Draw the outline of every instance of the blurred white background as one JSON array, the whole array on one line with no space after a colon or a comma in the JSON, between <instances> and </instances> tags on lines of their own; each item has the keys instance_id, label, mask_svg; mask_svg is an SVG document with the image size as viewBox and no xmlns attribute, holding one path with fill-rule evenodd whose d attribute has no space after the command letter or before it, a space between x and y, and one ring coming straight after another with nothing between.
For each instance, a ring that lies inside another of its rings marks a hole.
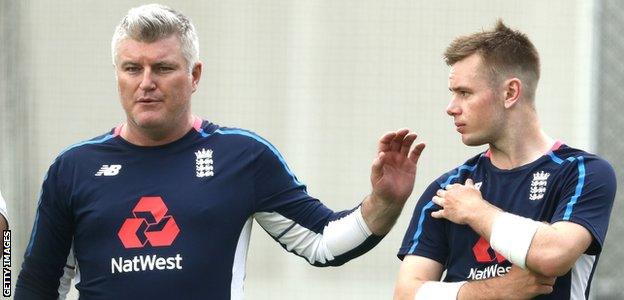
<instances>
[{"instance_id":1,"label":"blurred white background","mask_svg":"<svg viewBox=\"0 0 624 300\"><path fill-rule=\"evenodd\" d=\"M550 135L570 145L592 151L597 149L597 94L599 2L579 0L437 1L289 1L235 1L162 1L185 14L193 20L200 38L200 58L205 64L199 90L193 97L193 112L220 125L250 129L271 141L283 154L292 170L308 187L308 191L336 211L353 207L370 191L369 172L378 139L384 132L406 126L418 132L427 147L420 163L414 192L394 229L374 250L342 267L320 269L309 266L303 259L287 253L256 224L247 261L246 299L390 299L400 261L395 256L417 200L427 183L484 149L464 147L444 110L450 95L447 89L448 68L442 60L442 52L454 37L492 27L499 16L511 27L527 33L538 49L542 59L542 75L536 101L543 126ZM99 135L125 120L119 104L110 53L112 31L128 9L145 3L133 1L1 1L0 98L2 105L0 163L0 186L8 202L13 236L13 281L16 281L32 225L42 177L57 154L70 144ZM598 267L608 273L593 280L595 295L622 295L614 286L623 273L603 259ZM606 256L623 232L621 224L608 234Z\"/></svg>"}]
</instances>

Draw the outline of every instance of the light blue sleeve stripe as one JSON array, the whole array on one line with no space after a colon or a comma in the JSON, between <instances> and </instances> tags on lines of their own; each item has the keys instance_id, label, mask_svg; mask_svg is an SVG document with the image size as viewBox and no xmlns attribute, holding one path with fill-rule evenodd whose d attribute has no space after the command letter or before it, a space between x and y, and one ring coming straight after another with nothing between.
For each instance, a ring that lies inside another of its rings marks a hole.
<instances>
[{"instance_id":1,"label":"light blue sleeve stripe","mask_svg":"<svg viewBox=\"0 0 624 300\"><path fill-rule=\"evenodd\" d=\"M564 215L563 220L569 220L571 216L574 206L581 195L584 184L585 174L584 158L581 156L577 157L578 161L578 173L579 171L578 179L574 195L570 199L566 207L566 210Z\"/></svg>"},{"instance_id":2,"label":"light blue sleeve stripe","mask_svg":"<svg viewBox=\"0 0 624 300\"><path fill-rule=\"evenodd\" d=\"M294 182L298 185L304 186L306 185L298 180L294 174L289 168L286 163L284 159L277 149L267 141L260 137L247 131L235 129L221 130L223 129L218 129L214 132L225 135L232 134L241 135L249 137L263 144L269 148L279 160L284 168L287 172L292 178Z\"/></svg>"},{"instance_id":3,"label":"light blue sleeve stripe","mask_svg":"<svg viewBox=\"0 0 624 300\"><path fill-rule=\"evenodd\" d=\"M555 155L553 151L550 151L548 154L551 159L556 163L560 165L561 164L565 161Z\"/></svg>"},{"instance_id":4,"label":"light blue sleeve stripe","mask_svg":"<svg viewBox=\"0 0 624 300\"><path fill-rule=\"evenodd\" d=\"M432 207L435 204L431 201L425 205L421 211L419 218L417 230L413 237L412 242L413 244L408 253L409 254L413 254L419 242L419 238L422 232L422 225L424 221L424 219L426 215L426 210Z\"/></svg>"},{"instance_id":5,"label":"light blue sleeve stripe","mask_svg":"<svg viewBox=\"0 0 624 300\"><path fill-rule=\"evenodd\" d=\"M70 146L63 150L59 155L60 156L66 152L74 148L85 145L91 144L95 144L102 143L114 137L116 135L111 134L107 134L107 135L97 140L91 140L78 143Z\"/></svg>"},{"instance_id":6,"label":"light blue sleeve stripe","mask_svg":"<svg viewBox=\"0 0 624 300\"><path fill-rule=\"evenodd\" d=\"M435 204L431 201L425 205L421 211L419 218L417 229L412 240L413 244L408 254L413 254L419 242L419 238L422 232L422 228L425 216L426 216L425 211L430 208ZM475 170L478 166L478 162L471 166L469 165L463 165L457 168L457 173L450 176L439 186L443 189L456 179L461 175L462 171L467 171L471 172Z\"/></svg>"},{"instance_id":7,"label":"light blue sleeve stripe","mask_svg":"<svg viewBox=\"0 0 624 300\"><path fill-rule=\"evenodd\" d=\"M209 136L211 134L206 133L203 128L199 128L199 130L198 131L200 135L204 138ZM218 129L217 131L219 131Z\"/></svg>"},{"instance_id":8,"label":"light blue sleeve stripe","mask_svg":"<svg viewBox=\"0 0 624 300\"><path fill-rule=\"evenodd\" d=\"M441 188L443 188L443 189L448 185L455 179L456 179L460 176L462 171L467 170L470 172L474 171L476 168L478 164L479 163L474 163L476 164L471 166L467 165L463 165L461 166L457 169L457 173L451 176L449 176L445 182L441 184Z\"/></svg>"}]
</instances>

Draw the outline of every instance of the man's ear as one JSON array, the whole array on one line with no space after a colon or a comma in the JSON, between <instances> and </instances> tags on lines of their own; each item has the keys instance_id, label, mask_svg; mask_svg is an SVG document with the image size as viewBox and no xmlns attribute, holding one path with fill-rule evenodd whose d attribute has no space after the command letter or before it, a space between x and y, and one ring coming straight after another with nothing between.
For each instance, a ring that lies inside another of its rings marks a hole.
<instances>
[{"instance_id":1,"label":"man's ear","mask_svg":"<svg viewBox=\"0 0 624 300\"><path fill-rule=\"evenodd\" d=\"M507 79L504 83L504 104L505 108L510 108L516 104L521 98L522 90L522 81L518 78L514 77L514 78Z\"/></svg>"},{"instance_id":2,"label":"man's ear","mask_svg":"<svg viewBox=\"0 0 624 300\"><path fill-rule=\"evenodd\" d=\"M203 65L201 61L197 61L199 62L196 62L191 71L192 79L192 83L193 91L194 93L197 89L199 82L201 78L202 70Z\"/></svg>"}]
</instances>

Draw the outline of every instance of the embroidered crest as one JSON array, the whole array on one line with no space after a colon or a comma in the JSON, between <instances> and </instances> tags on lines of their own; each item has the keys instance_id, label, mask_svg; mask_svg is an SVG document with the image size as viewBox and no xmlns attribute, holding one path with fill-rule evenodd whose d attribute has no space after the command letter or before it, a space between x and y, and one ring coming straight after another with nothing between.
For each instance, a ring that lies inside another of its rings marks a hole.
<instances>
[{"instance_id":1,"label":"embroidered crest","mask_svg":"<svg viewBox=\"0 0 624 300\"><path fill-rule=\"evenodd\" d=\"M203 148L195 153L196 157L196 174L197 178L210 177L214 176L213 155L213 151L210 149L207 150Z\"/></svg>"},{"instance_id":2,"label":"embroidered crest","mask_svg":"<svg viewBox=\"0 0 624 300\"><path fill-rule=\"evenodd\" d=\"M550 173L544 172L545 171L540 171L533 174L533 179L531 183L530 190L529 199L533 201L540 200L543 198L546 191L547 183Z\"/></svg>"}]
</instances>

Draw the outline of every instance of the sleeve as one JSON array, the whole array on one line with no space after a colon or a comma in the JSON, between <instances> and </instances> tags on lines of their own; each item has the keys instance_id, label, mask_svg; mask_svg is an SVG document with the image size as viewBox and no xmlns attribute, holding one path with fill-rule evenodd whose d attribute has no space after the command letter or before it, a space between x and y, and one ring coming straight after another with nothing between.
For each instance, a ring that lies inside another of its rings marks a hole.
<instances>
[{"instance_id":1,"label":"sleeve","mask_svg":"<svg viewBox=\"0 0 624 300\"><path fill-rule=\"evenodd\" d=\"M339 212L333 212L317 199L308 195L304 184L300 182L288 167L279 152L271 144L259 145L255 165L255 183L256 205L254 217L261 227L287 250L306 259L309 263L315 266L338 266L365 253L376 245L383 237L372 234L365 223L359 206L353 209Z\"/></svg>"},{"instance_id":2,"label":"sleeve","mask_svg":"<svg viewBox=\"0 0 624 300\"><path fill-rule=\"evenodd\" d=\"M406 232L400 249L397 255L401 260L407 255L415 255L429 258L445 265L449 252L449 248L446 235L446 224L444 220L440 219L436 219L431 216L431 212L441 209L441 207L434 203L432 199L438 189L440 189L440 185L437 181L430 184L420 198L415 208L408 228Z\"/></svg>"},{"instance_id":3,"label":"sleeve","mask_svg":"<svg viewBox=\"0 0 624 300\"><path fill-rule=\"evenodd\" d=\"M58 293L59 281L63 273L63 269L66 263L71 244L73 231L72 216L68 203L68 194L61 181L62 177L59 173L59 159L50 167L43 184L38 207L32 232L24 257L24 261L16 284L15 299L57 299ZM66 174L67 178L72 178Z\"/></svg>"},{"instance_id":4,"label":"sleeve","mask_svg":"<svg viewBox=\"0 0 624 300\"><path fill-rule=\"evenodd\" d=\"M593 240L586 254L594 255L600 253L607 231L616 190L616 183L615 172L607 162L598 158L578 156L572 161L563 178L561 196L550 223L561 221L568 221L576 223L586 228L593 235Z\"/></svg>"},{"instance_id":5,"label":"sleeve","mask_svg":"<svg viewBox=\"0 0 624 300\"><path fill-rule=\"evenodd\" d=\"M77 264L76 260L74 256L73 245L72 246L66 264L63 269L63 274L59 281L60 283L58 290L59 295L58 300L63 300L67 299L67 296L71 288L72 279L76 278L78 273Z\"/></svg>"}]
</instances>

